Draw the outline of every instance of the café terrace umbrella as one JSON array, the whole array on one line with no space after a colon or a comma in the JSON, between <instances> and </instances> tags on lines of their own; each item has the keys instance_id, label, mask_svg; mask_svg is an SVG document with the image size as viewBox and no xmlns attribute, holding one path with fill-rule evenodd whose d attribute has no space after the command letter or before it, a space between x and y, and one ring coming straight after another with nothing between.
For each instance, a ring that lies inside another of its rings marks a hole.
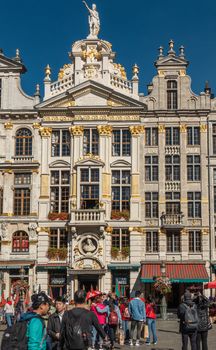
<instances>
[{"instance_id":1,"label":"caf\u00e9 terrace umbrella","mask_svg":"<svg viewBox=\"0 0 216 350\"><path fill-rule=\"evenodd\" d=\"M205 289L216 289L216 279L215 281L209 282L206 284L204 286Z\"/></svg>"},{"instance_id":2,"label":"caf\u00e9 terrace umbrella","mask_svg":"<svg viewBox=\"0 0 216 350\"><path fill-rule=\"evenodd\" d=\"M86 300L88 301L89 299L94 298L97 296L101 295L102 293L102 292L95 290L91 291L89 291L86 296Z\"/></svg>"}]
</instances>

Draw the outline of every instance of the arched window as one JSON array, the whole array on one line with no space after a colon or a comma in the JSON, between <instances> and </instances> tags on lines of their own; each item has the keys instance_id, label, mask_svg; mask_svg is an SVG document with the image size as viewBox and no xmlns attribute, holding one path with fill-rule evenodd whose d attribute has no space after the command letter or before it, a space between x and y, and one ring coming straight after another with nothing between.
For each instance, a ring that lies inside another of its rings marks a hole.
<instances>
[{"instance_id":1,"label":"arched window","mask_svg":"<svg viewBox=\"0 0 216 350\"><path fill-rule=\"evenodd\" d=\"M173 80L169 80L167 83L167 109L170 110L177 109L178 107L178 102L177 85L177 81Z\"/></svg>"},{"instance_id":2,"label":"arched window","mask_svg":"<svg viewBox=\"0 0 216 350\"><path fill-rule=\"evenodd\" d=\"M15 252L29 252L29 237L27 233L23 231L18 231L13 234L12 245L12 251Z\"/></svg>"},{"instance_id":3,"label":"arched window","mask_svg":"<svg viewBox=\"0 0 216 350\"><path fill-rule=\"evenodd\" d=\"M15 155L18 156L31 156L32 154L32 134L30 130L26 128L21 128L23 129L19 129L16 133L15 150Z\"/></svg>"}]
</instances>

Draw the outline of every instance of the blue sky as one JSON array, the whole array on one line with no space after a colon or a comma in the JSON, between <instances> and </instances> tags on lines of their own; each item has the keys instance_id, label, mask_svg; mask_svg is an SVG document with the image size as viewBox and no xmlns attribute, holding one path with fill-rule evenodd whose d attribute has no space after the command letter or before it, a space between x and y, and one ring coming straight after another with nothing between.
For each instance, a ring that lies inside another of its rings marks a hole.
<instances>
[{"instance_id":1,"label":"blue sky","mask_svg":"<svg viewBox=\"0 0 216 350\"><path fill-rule=\"evenodd\" d=\"M158 54L157 49L161 44L167 52L169 39L174 39L176 52L181 44L185 46L186 57L190 62L188 72L192 79L192 89L196 94L203 90L205 82L208 79L212 88L216 93L216 0L203 1L199 0L182 0L178 2L173 0L95 0L100 14L101 22L100 38L110 41L113 45L113 49L117 54L117 61L125 66L129 77L131 77L131 67L136 62L140 68L140 92L146 92L146 86L155 74L154 62ZM37 0L1 1L1 20L0 43L5 55L9 57L14 57L16 48L20 49L23 61L29 71L23 76L22 85L27 94L34 94L36 82L43 86L44 68L48 62L52 69L52 80L56 80L59 69L62 65L69 62L68 53L73 42L86 37L88 33L88 25L87 12L81 0ZM90 4L95 1L86 0Z\"/></svg>"}]
</instances>

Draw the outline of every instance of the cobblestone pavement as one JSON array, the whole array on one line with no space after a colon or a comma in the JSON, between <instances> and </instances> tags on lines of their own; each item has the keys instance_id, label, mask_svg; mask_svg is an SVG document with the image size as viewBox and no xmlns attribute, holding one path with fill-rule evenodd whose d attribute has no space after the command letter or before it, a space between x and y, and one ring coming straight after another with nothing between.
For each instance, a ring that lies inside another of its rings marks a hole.
<instances>
[{"instance_id":1,"label":"cobblestone pavement","mask_svg":"<svg viewBox=\"0 0 216 350\"><path fill-rule=\"evenodd\" d=\"M181 336L178 331L179 327L179 323L178 322L174 320L170 321L164 321L158 320L157 322L157 326L158 344L156 345L147 346L143 342L140 347L135 347L126 346L122 347L118 345L115 346L116 350L119 349L123 350L124 349L137 349L144 350L142 349L157 350L181 350ZM216 325L213 325L213 329L209 331L208 342L208 350L216 350ZM1 341L4 327L0 327L0 343ZM188 347L188 350L190 350L190 347Z\"/></svg>"}]
</instances>

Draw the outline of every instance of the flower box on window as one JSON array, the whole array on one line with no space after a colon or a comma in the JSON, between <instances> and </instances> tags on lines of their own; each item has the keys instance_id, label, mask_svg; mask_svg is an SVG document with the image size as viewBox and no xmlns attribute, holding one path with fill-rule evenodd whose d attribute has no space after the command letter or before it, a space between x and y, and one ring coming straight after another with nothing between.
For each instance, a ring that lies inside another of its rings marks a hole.
<instances>
[{"instance_id":1,"label":"flower box on window","mask_svg":"<svg viewBox=\"0 0 216 350\"><path fill-rule=\"evenodd\" d=\"M113 210L112 209L111 215L111 219L116 220L129 220L130 214L128 210L119 211Z\"/></svg>"},{"instance_id":2,"label":"flower box on window","mask_svg":"<svg viewBox=\"0 0 216 350\"><path fill-rule=\"evenodd\" d=\"M123 247L121 251L122 257L126 259L127 258L129 257L130 253L130 247Z\"/></svg>"},{"instance_id":3,"label":"flower box on window","mask_svg":"<svg viewBox=\"0 0 216 350\"><path fill-rule=\"evenodd\" d=\"M111 250L111 257L115 259L119 256L120 249L116 247L112 247Z\"/></svg>"},{"instance_id":4,"label":"flower box on window","mask_svg":"<svg viewBox=\"0 0 216 350\"><path fill-rule=\"evenodd\" d=\"M63 213L51 213L51 211L48 215L48 219L53 221L56 220L60 220L64 221L68 220L69 214L67 213L61 212Z\"/></svg>"},{"instance_id":5,"label":"flower box on window","mask_svg":"<svg viewBox=\"0 0 216 350\"><path fill-rule=\"evenodd\" d=\"M66 260L67 256L67 248L49 248L47 252L47 256L49 260Z\"/></svg>"}]
</instances>

